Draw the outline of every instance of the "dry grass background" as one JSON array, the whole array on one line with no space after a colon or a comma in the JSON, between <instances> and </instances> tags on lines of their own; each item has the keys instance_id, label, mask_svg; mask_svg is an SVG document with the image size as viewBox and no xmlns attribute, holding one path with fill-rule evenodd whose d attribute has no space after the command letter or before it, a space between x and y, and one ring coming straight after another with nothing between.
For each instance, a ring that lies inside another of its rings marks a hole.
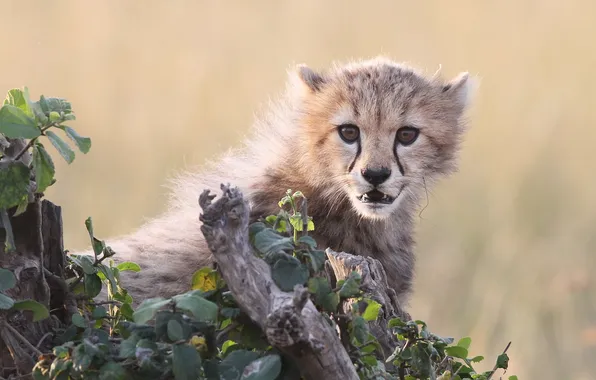
<instances>
[{"instance_id":1,"label":"dry grass background","mask_svg":"<svg viewBox=\"0 0 596 380\"><path fill-rule=\"evenodd\" d=\"M440 63L447 78L467 69L482 80L471 116L472 124L463 152L460 173L436 187L419 222L418 275L412 312L439 333L473 337L473 353L495 355L512 339L511 370L523 379L596 379L596 282L593 275L596 262L596 176L594 172L596 133L596 108L593 93L596 86L596 2L588 0L569 2L551 0L426 2L303 1L217 2L197 1L4 1L0 2L0 90L27 85L34 95L62 96L71 100L79 120L72 125L93 140L92 150L67 168L58 157L58 181L47 196L64 207L67 248L78 249L87 245L83 221L89 215L94 218L97 233L103 237L126 233L162 210L165 197L164 180L180 168L202 163L204 159L238 143L252 122L254 113L283 88L286 68L301 61L322 69L332 61L384 54L434 72Z\"/></svg>"}]
</instances>

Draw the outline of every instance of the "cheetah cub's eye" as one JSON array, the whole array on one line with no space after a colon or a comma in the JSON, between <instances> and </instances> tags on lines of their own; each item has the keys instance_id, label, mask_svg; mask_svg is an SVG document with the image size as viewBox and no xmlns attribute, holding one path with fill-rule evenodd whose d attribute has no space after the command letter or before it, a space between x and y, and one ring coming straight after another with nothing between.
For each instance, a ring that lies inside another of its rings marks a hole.
<instances>
[{"instance_id":1,"label":"cheetah cub's eye","mask_svg":"<svg viewBox=\"0 0 596 380\"><path fill-rule=\"evenodd\" d=\"M344 141L349 144L351 144L357 141L360 135L359 130L360 129L356 126L351 124L343 124L338 127L338 132L343 141Z\"/></svg>"},{"instance_id":2,"label":"cheetah cub's eye","mask_svg":"<svg viewBox=\"0 0 596 380\"><path fill-rule=\"evenodd\" d=\"M396 134L396 141L405 146L412 144L417 138L419 134L419 130L417 128L411 127L407 126L409 127L403 127L398 130Z\"/></svg>"}]
</instances>

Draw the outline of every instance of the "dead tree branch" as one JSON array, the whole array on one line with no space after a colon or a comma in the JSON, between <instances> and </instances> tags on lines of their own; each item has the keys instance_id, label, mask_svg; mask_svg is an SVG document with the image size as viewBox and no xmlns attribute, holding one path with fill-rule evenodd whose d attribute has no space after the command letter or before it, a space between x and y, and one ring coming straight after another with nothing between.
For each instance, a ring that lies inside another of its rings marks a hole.
<instances>
[{"instance_id":1,"label":"dead tree branch","mask_svg":"<svg viewBox=\"0 0 596 380\"><path fill-rule=\"evenodd\" d=\"M381 304L382 308L378 315L377 320L369 323L369 327L372 334L376 337L384 351L382 359L387 358L398 344L396 337L391 331L387 329L387 324L390 318L398 317L404 320L411 320L410 316L403 308L400 304L394 289L388 286L386 273L380 262L374 258L354 255L343 252L336 252L328 248L326 253L329 260L326 264L327 275L337 281L346 279L352 271L358 272L361 277L361 283L360 288L367 297ZM350 313L352 300L347 300L343 305L344 312Z\"/></svg>"},{"instance_id":2,"label":"dead tree branch","mask_svg":"<svg viewBox=\"0 0 596 380\"><path fill-rule=\"evenodd\" d=\"M281 291L272 280L269 266L253 254L248 238L249 214L249 206L237 189L222 185L223 196L214 202L215 195L211 195L208 190L204 191L199 201L204 213L199 217L203 223L201 229L229 288L242 309L266 334L269 342L293 360L307 379L335 379L350 380L358 378L355 368L335 332L309 299L307 289L297 286L293 294Z\"/></svg>"}]
</instances>

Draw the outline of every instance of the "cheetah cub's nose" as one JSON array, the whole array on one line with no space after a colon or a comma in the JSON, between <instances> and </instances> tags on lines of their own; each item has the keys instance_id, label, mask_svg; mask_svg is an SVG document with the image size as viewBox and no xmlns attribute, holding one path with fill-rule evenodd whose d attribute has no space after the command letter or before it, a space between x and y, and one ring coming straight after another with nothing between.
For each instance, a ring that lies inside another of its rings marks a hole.
<instances>
[{"instance_id":1,"label":"cheetah cub's nose","mask_svg":"<svg viewBox=\"0 0 596 380\"><path fill-rule=\"evenodd\" d=\"M364 179L374 186L378 186L384 182L389 178L391 174L391 170L382 166L381 168L364 168L360 171Z\"/></svg>"}]
</instances>

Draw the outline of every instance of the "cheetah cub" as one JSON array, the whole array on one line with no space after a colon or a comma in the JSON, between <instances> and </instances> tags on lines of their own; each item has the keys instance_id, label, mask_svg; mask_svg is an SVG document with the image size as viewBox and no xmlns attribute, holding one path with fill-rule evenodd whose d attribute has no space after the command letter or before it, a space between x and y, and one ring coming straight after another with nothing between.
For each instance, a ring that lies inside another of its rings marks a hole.
<instances>
[{"instance_id":1,"label":"cheetah cub","mask_svg":"<svg viewBox=\"0 0 596 380\"><path fill-rule=\"evenodd\" d=\"M436 76L426 77L411 68L384 58L375 59L336 65L326 72L317 72L305 66L299 66L290 73L286 93L255 124L251 135L240 148L232 150L200 170L183 174L172 180L172 195L168 211L128 236L106 241L117 253L115 260L138 262L142 268L140 273L122 272L122 281L138 303L149 297L166 297L189 290L191 275L201 266L209 265L213 260L200 230L198 197L205 188L218 194L221 182L238 186L251 203L253 218L278 212L277 203L287 189L300 190L309 198L309 209L316 226L313 236L321 247L363 255L370 255L381 261L401 303L405 305L411 292L414 270L414 223L416 212L428 188L439 179L455 171L459 146L465 131L465 113L470 95L470 80L466 72L445 83Z\"/></svg>"}]
</instances>

